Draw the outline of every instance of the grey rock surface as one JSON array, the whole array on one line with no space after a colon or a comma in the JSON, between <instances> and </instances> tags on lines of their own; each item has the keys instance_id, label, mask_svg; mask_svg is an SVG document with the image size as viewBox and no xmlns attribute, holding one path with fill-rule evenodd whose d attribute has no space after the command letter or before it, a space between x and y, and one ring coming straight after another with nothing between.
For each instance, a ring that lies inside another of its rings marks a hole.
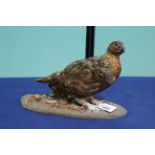
<instances>
[{"instance_id":1,"label":"grey rock surface","mask_svg":"<svg viewBox=\"0 0 155 155\"><path fill-rule=\"evenodd\" d=\"M36 112L53 115L58 115L68 117L78 118L85 119L107 119L114 119L122 117L126 115L127 114L127 110L121 106L115 103L114 103L104 100L99 99L99 101L101 101L117 107L117 109L110 113L111 112L101 111L92 111L82 106L78 106L74 104L70 103L64 99L57 98L53 98L53 97L41 94L30 94L23 96L21 99L21 104L24 108L34 112Z\"/></svg>"}]
</instances>

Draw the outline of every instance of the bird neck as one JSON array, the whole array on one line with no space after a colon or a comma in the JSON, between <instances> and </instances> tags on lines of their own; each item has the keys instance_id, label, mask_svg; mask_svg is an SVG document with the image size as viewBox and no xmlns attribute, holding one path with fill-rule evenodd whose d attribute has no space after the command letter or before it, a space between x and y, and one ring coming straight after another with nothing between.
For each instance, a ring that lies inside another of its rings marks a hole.
<instances>
[{"instance_id":1,"label":"bird neck","mask_svg":"<svg viewBox=\"0 0 155 155\"><path fill-rule=\"evenodd\" d=\"M106 54L106 55L114 58L119 59L119 55L114 54L111 52L107 51Z\"/></svg>"},{"instance_id":2,"label":"bird neck","mask_svg":"<svg viewBox=\"0 0 155 155\"><path fill-rule=\"evenodd\" d=\"M106 54L107 59L109 59L110 60L113 74L113 77L114 75L117 79L120 74L121 70L121 65L119 57L119 55L116 55L112 53L108 52Z\"/></svg>"}]
</instances>

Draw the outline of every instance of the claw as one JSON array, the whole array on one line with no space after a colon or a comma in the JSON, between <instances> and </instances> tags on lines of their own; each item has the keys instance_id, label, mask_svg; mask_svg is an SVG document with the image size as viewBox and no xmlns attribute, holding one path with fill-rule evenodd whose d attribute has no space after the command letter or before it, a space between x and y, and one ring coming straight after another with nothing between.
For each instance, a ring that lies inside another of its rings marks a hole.
<instances>
[{"instance_id":1,"label":"claw","mask_svg":"<svg viewBox=\"0 0 155 155\"><path fill-rule=\"evenodd\" d=\"M90 104L87 104L87 108L93 112L97 112L101 110L99 109L98 106Z\"/></svg>"},{"instance_id":2,"label":"claw","mask_svg":"<svg viewBox=\"0 0 155 155\"><path fill-rule=\"evenodd\" d=\"M87 98L83 99L79 98L75 98L74 101L80 105L81 105L94 112L97 112L101 110L98 106L97 102L99 101L96 99L94 100L94 98L90 99L96 101L95 102L89 101L88 100Z\"/></svg>"}]
</instances>

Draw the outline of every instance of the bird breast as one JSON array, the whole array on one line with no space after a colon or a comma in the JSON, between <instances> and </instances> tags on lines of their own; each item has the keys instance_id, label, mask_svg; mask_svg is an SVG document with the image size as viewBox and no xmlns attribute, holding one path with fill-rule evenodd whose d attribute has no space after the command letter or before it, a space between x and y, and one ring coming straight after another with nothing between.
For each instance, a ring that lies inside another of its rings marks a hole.
<instances>
[{"instance_id":1,"label":"bird breast","mask_svg":"<svg viewBox=\"0 0 155 155\"><path fill-rule=\"evenodd\" d=\"M113 76L118 77L119 76L121 71L121 67L120 60L118 56L113 55L109 57L111 58L110 59L112 71Z\"/></svg>"}]
</instances>

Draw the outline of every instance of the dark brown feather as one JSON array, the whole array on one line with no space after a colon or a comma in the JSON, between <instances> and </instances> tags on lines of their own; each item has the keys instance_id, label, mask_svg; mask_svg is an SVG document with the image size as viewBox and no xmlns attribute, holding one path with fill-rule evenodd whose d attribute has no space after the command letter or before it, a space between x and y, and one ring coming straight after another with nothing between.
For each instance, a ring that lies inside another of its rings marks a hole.
<instances>
[{"instance_id":1,"label":"dark brown feather","mask_svg":"<svg viewBox=\"0 0 155 155\"><path fill-rule=\"evenodd\" d=\"M119 49L115 44L115 47L111 42L110 47L107 48L111 50L112 51L107 51L106 54L100 57L94 57L82 60L78 60L74 62L69 65L63 70L59 72L57 72L51 75L46 78L39 80L39 82L46 82L50 85L48 86L53 89L55 93L65 97L84 97L93 95L105 89L114 83L115 80L119 77L121 70L121 66L119 57L121 49L125 50L124 49L124 48L120 42L116 42L120 45ZM115 50L112 49L115 48Z\"/></svg>"}]
</instances>

